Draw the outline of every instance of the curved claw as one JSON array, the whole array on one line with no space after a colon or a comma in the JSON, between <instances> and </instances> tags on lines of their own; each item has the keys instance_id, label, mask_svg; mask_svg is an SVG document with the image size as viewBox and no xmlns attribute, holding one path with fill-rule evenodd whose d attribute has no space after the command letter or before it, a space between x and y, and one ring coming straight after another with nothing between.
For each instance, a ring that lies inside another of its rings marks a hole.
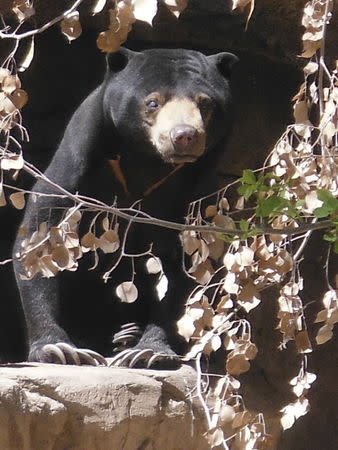
<instances>
[{"instance_id":1,"label":"curved claw","mask_svg":"<svg viewBox=\"0 0 338 450\"><path fill-rule=\"evenodd\" d=\"M45 363L53 362L53 361L56 356L57 363L59 363L65 365L67 364L66 358L64 354L60 348L56 345L52 344L46 344L41 349L43 353L41 357L41 362L47 362Z\"/></svg>"},{"instance_id":2,"label":"curved claw","mask_svg":"<svg viewBox=\"0 0 338 450\"><path fill-rule=\"evenodd\" d=\"M125 342L130 341L134 339L135 339L135 335L131 334L127 334L125 335L117 336L115 335L112 342L113 344L122 343L127 343Z\"/></svg>"},{"instance_id":3,"label":"curved claw","mask_svg":"<svg viewBox=\"0 0 338 450\"><path fill-rule=\"evenodd\" d=\"M161 359L166 356L166 355L159 353L154 353L149 360L147 364L147 368L149 368L157 361Z\"/></svg>"},{"instance_id":4,"label":"curved claw","mask_svg":"<svg viewBox=\"0 0 338 450\"><path fill-rule=\"evenodd\" d=\"M138 328L139 328L136 322L130 322L132 323L128 323L121 325L121 330L123 330L123 329L136 326Z\"/></svg>"},{"instance_id":5,"label":"curved claw","mask_svg":"<svg viewBox=\"0 0 338 450\"><path fill-rule=\"evenodd\" d=\"M156 352L150 348L143 349L135 348L122 350L120 353L113 357L109 365L117 367L124 366L132 368L136 366L137 364L142 363L142 367L150 368L156 363L162 361L164 362L164 366L169 367L175 367L178 363L179 359L177 355L173 354L168 354L161 352Z\"/></svg>"},{"instance_id":6,"label":"curved claw","mask_svg":"<svg viewBox=\"0 0 338 450\"><path fill-rule=\"evenodd\" d=\"M142 360L146 360L146 358L149 354L149 356L154 353L152 349L147 349L143 350L139 350L137 354L130 360L128 366L130 367L134 367L136 363Z\"/></svg>"},{"instance_id":7,"label":"curved claw","mask_svg":"<svg viewBox=\"0 0 338 450\"><path fill-rule=\"evenodd\" d=\"M81 349L74 347L67 343L63 342L59 342L54 344L48 344L44 345L41 349L41 353L39 359L41 362L52 363L57 363L65 365L78 365L87 364L96 366L100 364L107 365L107 362L103 356L94 351L87 349Z\"/></svg>"},{"instance_id":8,"label":"curved claw","mask_svg":"<svg viewBox=\"0 0 338 450\"><path fill-rule=\"evenodd\" d=\"M124 362L128 360L128 358L134 354L139 352L139 350L137 349L128 349L124 350L119 353L114 357L112 359L110 366L121 366Z\"/></svg>"},{"instance_id":9,"label":"curved claw","mask_svg":"<svg viewBox=\"0 0 338 450\"><path fill-rule=\"evenodd\" d=\"M101 364L106 366L108 365L106 359L100 354L92 350L88 349L77 349L78 354L84 358L82 359L86 361L90 364L92 364L88 361L94 361L94 364L91 365L97 365L101 363Z\"/></svg>"}]
</instances>

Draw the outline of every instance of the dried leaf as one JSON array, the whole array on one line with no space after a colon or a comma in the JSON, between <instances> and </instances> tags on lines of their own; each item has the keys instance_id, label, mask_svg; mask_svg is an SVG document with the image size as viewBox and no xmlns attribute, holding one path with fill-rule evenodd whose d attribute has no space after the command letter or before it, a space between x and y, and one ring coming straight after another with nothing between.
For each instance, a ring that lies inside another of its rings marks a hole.
<instances>
[{"instance_id":1,"label":"dried leaf","mask_svg":"<svg viewBox=\"0 0 338 450\"><path fill-rule=\"evenodd\" d=\"M53 261L57 264L58 268L62 270L68 268L69 265L71 261L70 258L69 250L64 246L58 246L52 250L51 256Z\"/></svg>"},{"instance_id":2,"label":"dried leaf","mask_svg":"<svg viewBox=\"0 0 338 450\"><path fill-rule=\"evenodd\" d=\"M235 411L233 407L229 405L224 405L221 407L220 414L220 419L222 424L231 423L233 420L235 416Z\"/></svg>"},{"instance_id":3,"label":"dried leaf","mask_svg":"<svg viewBox=\"0 0 338 450\"><path fill-rule=\"evenodd\" d=\"M333 335L332 327L328 325L325 325L319 329L316 336L316 341L318 345L319 345L323 344L331 339Z\"/></svg>"},{"instance_id":4,"label":"dried leaf","mask_svg":"<svg viewBox=\"0 0 338 450\"><path fill-rule=\"evenodd\" d=\"M181 238L184 251L190 256L198 249L200 245L200 241L189 232L187 231L181 234Z\"/></svg>"},{"instance_id":5,"label":"dried leaf","mask_svg":"<svg viewBox=\"0 0 338 450\"><path fill-rule=\"evenodd\" d=\"M153 25L152 24L153 19L157 12L157 0L134 0L132 1L133 7L133 11L135 19L149 23L149 25Z\"/></svg>"},{"instance_id":6,"label":"dried leaf","mask_svg":"<svg viewBox=\"0 0 338 450\"><path fill-rule=\"evenodd\" d=\"M6 205L7 204L4 192L2 183L0 183L0 207L2 207Z\"/></svg>"},{"instance_id":7,"label":"dried leaf","mask_svg":"<svg viewBox=\"0 0 338 450\"><path fill-rule=\"evenodd\" d=\"M80 24L79 16L79 12L77 11L72 11L66 18L61 21L61 30L63 34L67 37L69 42L76 39L81 35L82 31L81 22Z\"/></svg>"},{"instance_id":8,"label":"dried leaf","mask_svg":"<svg viewBox=\"0 0 338 450\"><path fill-rule=\"evenodd\" d=\"M258 351L258 350L255 344L251 343L249 343L248 345L247 343L244 354L245 356L248 360L252 360L256 358Z\"/></svg>"},{"instance_id":9,"label":"dried leaf","mask_svg":"<svg viewBox=\"0 0 338 450\"><path fill-rule=\"evenodd\" d=\"M25 206L25 197L23 192L15 192L17 193L12 193L9 198L15 208L20 210L24 208Z\"/></svg>"},{"instance_id":10,"label":"dried leaf","mask_svg":"<svg viewBox=\"0 0 338 450\"><path fill-rule=\"evenodd\" d=\"M314 73L317 72L319 66L318 65L316 62L311 61L304 67L303 71L304 69L305 74L309 75Z\"/></svg>"},{"instance_id":11,"label":"dried leaf","mask_svg":"<svg viewBox=\"0 0 338 450\"><path fill-rule=\"evenodd\" d=\"M231 357L228 357L226 364L226 369L229 374L234 375L239 375L246 372L250 369L250 364L247 359L246 359L244 354L236 354Z\"/></svg>"},{"instance_id":12,"label":"dried leaf","mask_svg":"<svg viewBox=\"0 0 338 450\"><path fill-rule=\"evenodd\" d=\"M12 155L8 157L6 156L5 158L1 159L1 169L6 170L14 169L15 170L19 170L23 167L24 163L24 162L23 158L21 154L17 155Z\"/></svg>"},{"instance_id":13,"label":"dried leaf","mask_svg":"<svg viewBox=\"0 0 338 450\"><path fill-rule=\"evenodd\" d=\"M90 232L88 232L82 237L81 242L82 250L83 252L87 252L91 250L95 250L97 247L96 242L97 240L94 234Z\"/></svg>"},{"instance_id":14,"label":"dried leaf","mask_svg":"<svg viewBox=\"0 0 338 450\"><path fill-rule=\"evenodd\" d=\"M13 104L14 104L15 108L20 109L24 107L28 101L28 94L22 89L16 89L10 96L9 98Z\"/></svg>"},{"instance_id":15,"label":"dried leaf","mask_svg":"<svg viewBox=\"0 0 338 450\"><path fill-rule=\"evenodd\" d=\"M239 286L237 282L236 276L234 273L230 272L229 272L224 279L223 288L227 293L232 294L237 294L239 290Z\"/></svg>"},{"instance_id":16,"label":"dried leaf","mask_svg":"<svg viewBox=\"0 0 338 450\"><path fill-rule=\"evenodd\" d=\"M132 281L127 281L122 283L116 287L116 294L122 302L128 303L132 303L135 302L138 297L138 292L137 288Z\"/></svg>"},{"instance_id":17,"label":"dried leaf","mask_svg":"<svg viewBox=\"0 0 338 450\"><path fill-rule=\"evenodd\" d=\"M101 32L98 37L97 40L97 46L101 51L109 53L112 52L112 53L117 51L120 47L122 42L119 37L114 31L108 30L107 31Z\"/></svg>"},{"instance_id":18,"label":"dried leaf","mask_svg":"<svg viewBox=\"0 0 338 450\"><path fill-rule=\"evenodd\" d=\"M206 437L211 449L218 446L222 444L224 438L223 431L219 428L215 428L217 429L208 430L207 434L206 432Z\"/></svg>"},{"instance_id":19,"label":"dried leaf","mask_svg":"<svg viewBox=\"0 0 338 450\"><path fill-rule=\"evenodd\" d=\"M235 414L232 425L233 428L238 428L242 427L246 425L250 422L251 418L251 415L249 411L243 411Z\"/></svg>"},{"instance_id":20,"label":"dried leaf","mask_svg":"<svg viewBox=\"0 0 338 450\"><path fill-rule=\"evenodd\" d=\"M194 319L190 316L186 314L182 316L182 318L177 321L177 329L179 334L188 342L189 342L191 338L195 331Z\"/></svg>"},{"instance_id":21,"label":"dried leaf","mask_svg":"<svg viewBox=\"0 0 338 450\"><path fill-rule=\"evenodd\" d=\"M216 205L210 205L206 208L204 216L207 218L214 217L217 213L218 211Z\"/></svg>"},{"instance_id":22,"label":"dried leaf","mask_svg":"<svg viewBox=\"0 0 338 450\"><path fill-rule=\"evenodd\" d=\"M318 313L314 322L314 323L325 322L327 320L328 316L328 310L326 309L324 309L319 312Z\"/></svg>"},{"instance_id":23,"label":"dried leaf","mask_svg":"<svg viewBox=\"0 0 338 450\"><path fill-rule=\"evenodd\" d=\"M178 18L183 11L184 11L187 6L188 2L188 0L164 0L164 2L170 11Z\"/></svg>"},{"instance_id":24,"label":"dried leaf","mask_svg":"<svg viewBox=\"0 0 338 450\"><path fill-rule=\"evenodd\" d=\"M1 88L4 93L8 95L15 91L15 89L17 89L21 87L21 83L17 75L8 75L3 79Z\"/></svg>"},{"instance_id":25,"label":"dried leaf","mask_svg":"<svg viewBox=\"0 0 338 450\"><path fill-rule=\"evenodd\" d=\"M113 253L118 249L120 244L119 241L119 237L117 233L113 230L108 230L103 233L100 237L97 244L105 254L112 253Z\"/></svg>"},{"instance_id":26,"label":"dried leaf","mask_svg":"<svg viewBox=\"0 0 338 450\"><path fill-rule=\"evenodd\" d=\"M107 2L107 0L97 0L92 10L92 15L95 15L101 12L104 8Z\"/></svg>"},{"instance_id":27,"label":"dried leaf","mask_svg":"<svg viewBox=\"0 0 338 450\"><path fill-rule=\"evenodd\" d=\"M296 334L295 339L296 346L299 353L308 353L312 352L312 348L307 331L303 330Z\"/></svg>"},{"instance_id":28,"label":"dried leaf","mask_svg":"<svg viewBox=\"0 0 338 450\"><path fill-rule=\"evenodd\" d=\"M26 53L18 68L19 73L20 72L24 72L30 65L32 61L34 56L34 52L35 44L34 36L32 36Z\"/></svg>"},{"instance_id":29,"label":"dried leaf","mask_svg":"<svg viewBox=\"0 0 338 450\"><path fill-rule=\"evenodd\" d=\"M148 259L146 263L146 267L149 274L156 274L162 272L162 265L160 259L155 257L152 257Z\"/></svg>"},{"instance_id":30,"label":"dried leaf","mask_svg":"<svg viewBox=\"0 0 338 450\"><path fill-rule=\"evenodd\" d=\"M109 219L106 215L102 221L102 227L104 231L108 231L110 227Z\"/></svg>"}]
</instances>

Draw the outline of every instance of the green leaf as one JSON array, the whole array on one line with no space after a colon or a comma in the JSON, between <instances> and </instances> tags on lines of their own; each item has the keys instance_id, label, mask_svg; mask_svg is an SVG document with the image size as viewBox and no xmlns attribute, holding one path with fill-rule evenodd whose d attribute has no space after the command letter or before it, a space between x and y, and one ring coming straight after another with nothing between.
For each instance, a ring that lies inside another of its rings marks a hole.
<instances>
[{"instance_id":1,"label":"green leaf","mask_svg":"<svg viewBox=\"0 0 338 450\"><path fill-rule=\"evenodd\" d=\"M285 199L277 195L273 195L265 199L261 199L258 204L256 211L256 215L259 217L267 217L271 215L273 213L280 212L290 203Z\"/></svg>"},{"instance_id":2,"label":"green leaf","mask_svg":"<svg viewBox=\"0 0 338 450\"><path fill-rule=\"evenodd\" d=\"M245 220L241 219L239 223L239 227L241 231L246 232L249 230L249 223Z\"/></svg>"},{"instance_id":3,"label":"green leaf","mask_svg":"<svg viewBox=\"0 0 338 450\"><path fill-rule=\"evenodd\" d=\"M258 191L256 185L252 185L244 184L238 188L238 193L246 199L244 200L248 200L251 196L253 194Z\"/></svg>"},{"instance_id":4,"label":"green leaf","mask_svg":"<svg viewBox=\"0 0 338 450\"><path fill-rule=\"evenodd\" d=\"M330 215L333 213L338 212L338 199L333 196L329 191L325 189L322 189L317 191L317 195L318 199L322 201L323 205L320 207L314 210L314 215L317 217L325 217Z\"/></svg>"},{"instance_id":5,"label":"green leaf","mask_svg":"<svg viewBox=\"0 0 338 450\"><path fill-rule=\"evenodd\" d=\"M314 216L318 218L324 218L330 216L332 211L331 210L331 209L326 206L322 205L321 207L317 208L313 211Z\"/></svg>"},{"instance_id":6,"label":"green leaf","mask_svg":"<svg viewBox=\"0 0 338 450\"><path fill-rule=\"evenodd\" d=\"M256 183L257 182L256 177L253 171L247 169L243 171L243 176L241 177L239 181L243 183L251 185Z\"/></svg>"}]
</instances>

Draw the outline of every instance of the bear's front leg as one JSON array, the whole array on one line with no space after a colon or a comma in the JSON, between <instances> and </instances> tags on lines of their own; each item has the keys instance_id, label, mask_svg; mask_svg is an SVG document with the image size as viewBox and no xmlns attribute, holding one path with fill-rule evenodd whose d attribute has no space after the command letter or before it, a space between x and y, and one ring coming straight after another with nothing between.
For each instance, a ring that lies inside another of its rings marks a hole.
<instances>
[{"instance_id":1,"label":"bear's front leg","mask_svg":"<svg viewBox=\"0 0 338 450\"><path fill-rule=\"evenodd\" d=\"M26 320L29 345L28 357L28 361L35 362L63 364L84 365L92 365L107 364L105 358L99 354L89 349L78 348L74 345L66 332L62 327L58 325L57 320L60 305L58 297L59 293L59 277L47 279L43 278L39 275L31 280L22 280L19 275L22 270L18 262L15 262L18 285L22 299L22 303Z\"/></svg>"}]
</instances>

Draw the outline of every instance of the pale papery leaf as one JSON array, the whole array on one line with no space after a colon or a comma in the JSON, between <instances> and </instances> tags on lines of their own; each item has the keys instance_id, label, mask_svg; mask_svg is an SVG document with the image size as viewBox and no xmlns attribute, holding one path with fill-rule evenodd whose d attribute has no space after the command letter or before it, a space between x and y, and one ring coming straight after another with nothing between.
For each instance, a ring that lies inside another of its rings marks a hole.
<instances>
[{"instance_id":1,"label":"pale papery leaf","mask_svg":"<svg viewBox=\"0 0 338 450\"><path fill-rule=\"evenodd\" d=\"M17 75L8 75L3 79L1 88L4 93L8 95L13 93L15 90L20 88L21 87L21 83L20 80Z\"/></svg>"},{"instance_id":2,"label":"pale papery leaf","mask_svg":"<svg viewBox=\"0 0 338 450\"><path fill-rule=\"evenodd\" d=\"M112 253L113 253L119 249L120 243L118 234L113 230L108 230L103 233L100 237L98 241L98 245L105 254Z\"/></svg>"},{"instance_id":3,"label":"pale papery leaf","mask_svg":"<svg viewBox=\"0 0 338 450\"><path fill-rule=\"evenodd\" d=\"M202 308L195 307L191 307L187 309L186 314L187 315L192 318L194 322L202 318L204 314L204 309Z\"/></svg>"},{"instance_id":4,"label":"pale papery leaf","mask_svg":"<svg viewBox=\"0 0 338 450\"><path fill-rule=\"evenodd\" d=\"M127 281L120 284L116 287L116 294L121 301L121 302L126 303L132 303L136 301L138 297L138 290L134 283L131 281Z\"/></svg>"},{"instance_id":5,"label":"pale papery leaf","mask_svg":"<svg viewBox=\"0 0 338 450\"><path fill-rule=\"evenodd\" d=\"M206 209L204 215L207 218L214 217L217 213L218 211L216 205L209 205Z\"/></svg>"},{"instance_id":6,"label":"pale papery leaf","mask_svg":"<svg viewBox=\"0 0 338 450\"><path fill-rule=\"evenodd\" d=\"M39 258L38 263L39 270L41 271L43 277L50 278L55 276L59 271L59 269L56 263L52 261L52 256L50 255L46 255Z\"/></svg>"},{"instance_id":7,"label":"pale papery leaf","mask_svg":"<svg viewBox=\"0 0 338 450\"><path fill-rule=\"evenodd\" d=\"M324 204L323 203L322 201L318 199L317 192L315 191L310 191L305 197L305 206L304 211L309 213L312 214L315 209L320 207Z\"/></svg>"},{"instance_id":8,"label":"pale papery leaf","mask_svg":"<svg viewBox=\"0 0 338 450\"><path fill-rule=\"evenodd\" d=\"M302 330L295 335L295 341L298 353L303 353L303 354L312 352L312 348L307 331L306 330Z\"/></svg>"},{"instance_id":9,"label":"pale papery leaf","mask_svg":"<svg viewBox=\"0 0 338 450\"><path fill-rule=\"evenodd\" d=\"M335 291L332 289L328 290L330 291L325 292L322 301L323 304L326 309L330 309L333 305L333 301L334 302L338 301L337 291Z\"/></svg>"},{"instance_id":10,"label":"pale papery leaf","mask_svg":"<svg viewBox=\"0 0 338 450\"><path fill-rule=\"evenodd\" d=\"M311 61L304 67L303 71L304 69L305 74L309 75L314 73L317 72L317 71L319 67L317 63L312 61Z\"/></svg>"},{"instance_id":11,"label":"pale papery leaf","mask_svg":"<svg viewBox=\"0 0 338 450\"><path fill-rule=\"evenodd\" d=\"M0 207L2 207L6 205L7 204L4 192L2 183L0 183Z\"/></svg>"},{"instance_id":12,"label":"pale papery leaf","mask_svg":"<svg viewBox=\"0 0 338 450\"><path fill-rule=\"evenodd\" d=\"M123 41L118 34L111 30L100 32L96 42L97 43L97 47L102 51L108 53L113 52L111 53L118 51Z\"/></svg>"},{"instance_id":13,"label":"pale papery leaf","mask_svg":"<svg viewBox=\"0 0 338 450\"><path fill-rule=\"evenodd\" d=\"M20 210L24 208L25 206L25 196L23 192L15 192L17 193L12 193L9 198L15 208Z\"/></svg>"},{"instance_id":14,"label":"pale papery leaf","mask_svg":"<svg viewBox=\"0 0 338 450\"><path fill-rule=\"evenodd\" d=\"M2 84L4 79L8 76L10 76L11 75L11 71L10 73L9 69L2 67L0 67L0 83Z\"/></svg>"},{"instance_id":15,"label":"pale papery leaf","mask_svg":"<svg viewBox=\"0 0 338 450\"><path fill-rule=\"evenodd\" d=\"M10 100L17 109L20 109L24 107L28 101L28 94L22 89L16 89L10 96L9 98Z\"/></svg>"},{"instance_id":16,"label":"pale papery leaf","mask_svg":"<svg viewBox=\"0 0 338 450\"><path fill-rule=\"evenodd\" d=\"M324 309L317 313L317 314L316 318L314 322L315 323L325 322L327 320L329 311L330 310Z\"/></svg>"},{"instance_id":17,"label":"pale papery leaf","mask_svg":"<svg viewBox=\"0 0 338 450\"><path fill-rule=\"evenodd\" d=\"M235 282L237 281L236 276L234 273L229 272L226 276L223 283L223 288L227 293L232 294L237 294L239 290L239 285Z\"/></svg>"},{"instance_id":18,"label":"pale papery leaf","mask_svg":"<svg viewBox=\"0 0 338 450\"><path fill-rule=\"evenodd\" d=\"M206 260L206 261L198 265L196 269L193 273L193 275L196 280L199 284L206 285L211 279L215 271L214 270L209 260Z\"/></svg>"},{"instance_id":19,"label":"pale papery leaf","mask_svg":"<svg viewBox=\"0 0 338 450\"><path fill-rule=\"evenodd\" d=\"M256 358L258 351L258 350L255 344L251 343L250 343L246 346L244 354L245 356L248 360L252 360Z\"/></svg>"},{"instance_id":20,"label":"pale papery leaf","mask_svg":"<svg viewBox=\"0 0 338 450\"><path fill-rule=\"evenodd\" d=\"M84 252L92 250L95 250L97 247L97 240L94 234L90 232L88 232L82 237L81 242L82 249Z\"/></svg>"},{"instance_id":21,"label":"pale papery leaf","mask_svg":"<svg viewBox=\"0 0 338 450\"><path fill-rule=\"evenodd\" d=\"M240 428L246 425L250 422L252 417L250 412L245 410L246 411L237 412L234 417L232 424L232 428Z\"/></svg>"},{"instance_id":22,"label":"pale papery leaf","mask_svg":"<svg viewBox=\"0 0 338 450\"><path fill-rule=\"evenodd\" d=\"M104 8L107 2L107 0L97 0L92 9L92 15L95 15L101 12Z\"/></svg>"},{"instance_id":23,"label":"pale papery leaf","mask_svg":"<svg viewBox=\"0 0 338 450\"><path fill-rule=\"evenodd\" d=\"M57 265L59 270L67 269L71 261L70 258L69 250L64 246L58 246L52 250L51 256L54 263Z\"/></svg>"},{"instance_id":24,"label":"pale papery leaf","mask_svg":"<svg viewBox=\"0 0 338 450\"><path fill-rule=\"evenodd\" d=\"M250 369L250 364L243 354L237 354L229 358L230 357L227 358L226 367L227 372L232 375L239 375L246 372Z\"/></svg>"},{"instance_id":25,"label":"pale papery leaf","mask_svg":"<svg viewBox=\"0 0 338 450\"><path fill-rule=\"evenodd\" d=\"M79 12L78 11L74 11L72 12L66 16L66 18L62 20L60 24L62 33L66 36L69 42L76 39L81 35L82 31L82 29L79 16Z\"/></svg>"},{"instance_id":26,"label":"pale papery leaf","mask_svg":"<svg viewBox=\"0 0 338 450\"><path fill-rule=\"evenodd\" d=\"M224 405L221 407L220 414L220 420L222 424L227 424L232 422L235 416L235 410L232 406L228 405Z\"/></svg>"},{"instance_id":27,"label":"pale papery leaf","mask_svg":"<svg viewBox=\"0 0 338 450\"><path fill-rule=\"evenodd\" d=\"M161 262L159 258L155 257L152 257L148 259L146 263L146 268L149 274L155 274L159 273L163 271Z\"/></svg>"},{"instance_id":28,"label":"pale papery leaf","mask_svg":"<svg viewBox=\"0 0 338 450\"><path fill-rule=\"evenodd\" d=\"M35 45L35 41L34 36L32 36L28 46L28 48L25 55L23 59L20 63L18 69L19 72L24 72L30 65L33 59L34 55Z\"/></svg>"},{"instance_id":29,"label":"pale papery leaf","mask_svg":"<svg viewBox=\"0 0 338 450\"><path fill-rule=\"evenodd\" d=\"M191 235L191 233L187 232L182 232L181 237L183 248L186 253L191 256L199 247L200 245L200 241L196 237Z\"/></svg>"},{"instance_id":30,"label":"pale papery leaf","mask_svg":"<svg viewBox=\"0 0 338 450\"><path fill-rule=\"evenodd\" d=\"M109 219L107 216L103 218L102 223L102 227L104 231L108 231L110 228L110 224Z\"/></svg>"},{"instance_id":31,"label":"pale papery leaf","mask_svg":"<svg viewBox=\"0 0 338 450\"><path fill-rule=\"evenodd\" d=\"M184 314L177 322L177 329L179 334L188 342L193 335L195 331L194 319L190 316L188 314Z\"/></svg>"},{"instance_id":32,"label":"pale papery leaf","mask_svg":"<svg viewBox=\"0 0 338 450\"><path fill-rule=\"evenodd\" d=\"M227 199L228 198L223 197L222 198L219 202L219 207L224 210L229 211L230 207L229 203Z\"/></svg>"},{"instance_id":33,"label":"pale papery leaf","mask_svg":"<svg viewBox=\"0 0 338 450\"><path fill-rule=\"evenodd\" d=\"M19 170L23 167L24 163L24 162L23 158L21 154L17 155L12 155L8 157L1 159L1 169L6 170L14 169L15 170Z\"/></svg>"},{"instance_id":34,"label":"pale papery leaf","mask_svg":"<svg viewBox=\"0 0 338 450\"><path fill-rule=\"evenodd\" d=\"M210 430L206 433L206 437L211 449L218 446L222 444L224 438L223 431L219 428L215 428L217 429Z\"/></svg>"},{"instance_id":35,"label":"pale papery leaf","mask_svg":"<svg viewBox=\"0 0 338 450\"><path fill-rule=\"evenodd\" d=\"M64 244L66 248L71 249L72 249L79 246L79 238L76 232L69 232L64 234Z\"/></svg>"},{"instance_id":36,"label":"pale papery leaf","mask_svg":"<svg viewBox=\"0 0 338 450\"><path fill-rule=\"evenodd\" d=\"M178 18L180 15L186 8L188 4L188 0L164 0L164 2L170 11Z\"/></svg>"},{"instance_id":37,"label":"pale papery leaf","mask_svg":"<svg viewBox=\"0 0 338 450\"><path fill-rule=\"evenodd\" d=\"M242 246L239 250L240 260L240 264L245 267L247 266L251 266L253 264L254 260L254 251L249 247Z\"/></svg>"},{"instance_id":38,"label":"pale papery leaf","mask_svg":"<svg viewBox=\"0 0 338 450\"><path fill-rule=\"evenodd\" d=\"M318 331L316 337L316 341L318 345L324 344L325 343L331 339L333 335L332 326L328 325L323 325Z\"/></svg>"},{"instance_id":39,"label":"pale papery leaf","mask_svg":"<svg viewBox=\"0 0 338 450\"><path fill-rule=\"evenodd\" d=\"M157 12L157 0L132 0L133 10L135 19L143 21L149 23L149 25L153 25L152 24L153 19Z\"/></svg>"}]
</instances>

